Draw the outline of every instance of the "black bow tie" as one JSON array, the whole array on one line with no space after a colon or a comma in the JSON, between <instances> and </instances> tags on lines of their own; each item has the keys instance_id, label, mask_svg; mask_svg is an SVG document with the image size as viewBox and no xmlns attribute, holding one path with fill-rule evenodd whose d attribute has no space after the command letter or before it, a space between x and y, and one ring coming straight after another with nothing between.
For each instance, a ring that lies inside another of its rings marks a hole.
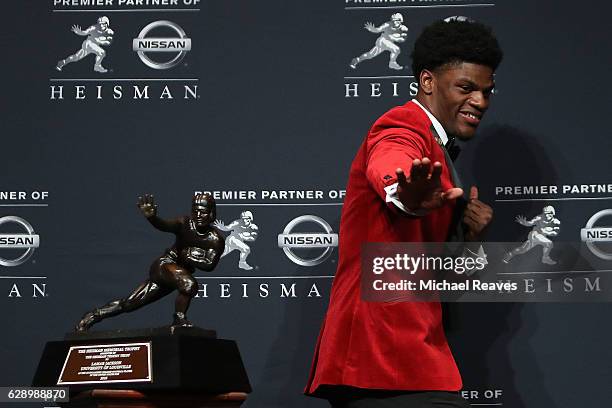
<instances>
[{"instance_id":1,"label":"black bow tie","mask_svg":"<svg viewBox=\"0 0 612 408\"><path fill-rule=\"evenodd\" d=\"M450 157L452 161L455 161L459 154L461 150L460 146L454 145L446 149L448 150L449 157Z\"/></svg>"},{"instance_id":2,"label":"black bow tie","mask_svg":"<svg viewBox=\"0 0 612 408\"><path fill-rule=\"evenodd\" d=\"M459 146L455 144L455 140L457 140L453 137L450 137L447 142L448 143L444 144L440 137L435 134L435 138L437 142L442 148L446 150L448 154L452 161L455 161L459 154L461 150Z\"/></svg>"},{"instance_id":3,"label":"black bow tie","mask_svg":"<svg viewBox=\"0 0 612 408\"><path fill-rule=\"evenodd\" d=\"M456 145L455 142L456 138L450 138L445 146L445 147L452 161L455 161L459 154L461 150L460 146Z\"/></svg>"}]
</instances>

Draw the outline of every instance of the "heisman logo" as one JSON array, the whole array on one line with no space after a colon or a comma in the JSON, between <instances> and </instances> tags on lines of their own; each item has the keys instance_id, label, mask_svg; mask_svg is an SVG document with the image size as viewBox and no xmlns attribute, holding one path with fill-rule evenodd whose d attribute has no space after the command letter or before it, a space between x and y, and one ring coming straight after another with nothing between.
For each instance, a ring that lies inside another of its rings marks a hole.
<instances>
[{"instance_id":1,"label":"heisman logo","mask_svg":"<svg viewBox=\"0 0 612 408\"><path fill-rule=\"evenodd\" d=\"M595 227L595 225L601 218L612 215L612 209L606 209L598 212L591 217L587 222L584 228L581 229L581 240L586 243L587 246L592 253L603 260L612 260L612 252L607 252L598 247L595 243L612 242L612 227L606 226Z\"/></svg>"},{"instance_id":2,"label":"heisman logo","mask_svg":"<svg viewBox=\"0 0 612 408\"><path fill-rule=\"evenodd\" d=\"M252 222L254 217L251 211L243 211L240 218L233 221L230 224L226 225L219 219L212 224L218 229L230 233L226 238L224 251L221 257L228 255L232 251L237 250L240 252L238 266L242 270L251 270L254 268L248 264L246 260L251 251L250 246L246 243L255 241L258 236L259 227Z\"/></svg>"},{"instance_id":3,"label":"heisman logo","mask_svg":"<svg viewBox=\"0 0 612 408\"><path fill-rule=\"evenodd\" d=\"M507 253L503 259L503 263L508 263L514 256L526 253L536 246L542 246L543 252L541 262L550 265L555 265L556 261L549 257L554 244L550 238L557 236L559 232L561 223L559 219L555 218L555 208L551 206L547 206L543 208L542 213L530 220L521 215L517 216L515 220L521 225L532 228L528 235L527 240L520 246Z\"/></svg>"},{"instance_id":4,"label":"heisman logo","mask_svg":"<svg viewBox=\"0 0 612 408\"><path fill-rule=\"evenodd\" d=\"M283 249L288 258L295 263L302 266L314 266L322 263L331 255L333 248L338 246L338 235L332 231L331 227L326 221L319 217L312 215L304 215L296 218L289 222L284 229L282 234L278 234L278 246ZM298 226L305 223L314 223L324 230L322 233L298 233L293 231ZM303 249L305 248L322 248L323 252L319 255L313 258L309 258L301 257L296 254L295 249Z\"/></svg>"},{"instance_id":5,"label":"heisman logo","mask_svg":"<svg viewBox=\"0 0 612 408\"><path fill-rule=\"evenodd\" d=\"M401 51L400 47L395 43L402 43L406 40L408 29L403 23L403 16L399 12L392 15L390 20L377 27L369 21L365 23L364 27L368 32L380 34L376 41L374 46L368 51L352 59L349 65L352 69L356 69L358 64L365 60L369 60L374 58L387 50L390 54L389 63L389 69L400 70L404 68L396 62Z\"/></svg>"},{"instance_id":6,"label":"heisman logo","mask_svg":"<svg viewBox=\"0 0 612 408\"><path fill-rule=\"evenodd\" d=\"M101 47L110 45L113 39L114 31L109 26L110 22L108 17L103 16L98 18L97 23L83 31L79 25L73 25L71 31L77 35L87 37L83 42L79 51L59 61L56 66L57 71L62 71L65 66L70 63L79 61L91 54L95 54L95 61L93 69L95 72L104 73L109 71L102 66L102 61L106 55L106 51Z\"/></svg>"},{"instance_id":7,"label":"heisman logo","mask_svg":"<svg viewBox=\"0 0 612 408\"><path fill-rule=\"evenodd\" d=\"M187 37L185 31L176 23L166 20L159 20L146 25L140 32L137 38L133 39L133 51L135 51L142 62L149 67L154 69L163 70L172 68L180 64L186 55L191 49L191 39ZM156 37L148 36L152 30L164 29L176 33L176 36L170 37ZM161 62L151 58L150 54L163 53L175 54L172 58Z\"/></svg>"},{"instance_id":8,"label":"heisman logo","mask_svg":"<svg viewBox=\"0 0 612 408\"><path fill-rule=\"evenodd\" d=\"M33 227L25 220L16 216L7 216L0 218L0 225L8 224L9 223L16 224L25 230L26 234L0 234L0 249L26 249L23 253L17 257L12 259L7 259L3 257L0 257L0 265L9 267L21 265L29 259L33 254L35 249L39 247L40 241L39 235L35 234Z\"/></svg>"}]
</instances>

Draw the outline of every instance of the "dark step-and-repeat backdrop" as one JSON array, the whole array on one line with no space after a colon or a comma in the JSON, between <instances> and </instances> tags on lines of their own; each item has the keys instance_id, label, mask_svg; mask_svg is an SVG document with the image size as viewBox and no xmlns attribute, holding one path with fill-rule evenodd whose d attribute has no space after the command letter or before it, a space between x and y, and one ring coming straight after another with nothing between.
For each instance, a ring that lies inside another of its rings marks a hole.
<instances>
[{"instance_id":1,"label":"dark step-and-repeat backdrop","mask_svg":"<svg viewBox=\"0 0 612 408\"><path fill-rule=\"evenodd\" d=\"M481 200L492 205L496 214L488 239L523 242L529 230L514 221L517 215L533 218L552 205L562 226L556 241L581 242L581 228L611 226L612 216L602 211L612 207L611 135L606 123L610 112L610 5L603 1L351 0L15 0L2 2L2 45L0 234L36 234L39 241L27 248L13 248L8 240L0 245L1 385L29 385L45 342L63 338L86 310L126 294L147 276L150 264L174 239L153 229L136 208L138 195L153 193L163 218L189 213L193 192L210 191L217 197L219 219L226 225L248 217L259 233L254 241L241 240L239 233L213 273L198 273L199 292L190 309L190 320L238 342L253 388L246 407L325 407L327 402L302 396L319 327L327 305L338 256L337 247L279 247L279 234L337 233L349 166L371 123L390 107L405 103L417 94L409 53L420 30L438 18L463 15L492 25L505 52L489 112L475 139L466 145L456 164L466 183L479 186ZM610 303L555 303L479 303L451 305L448 335L465 382L464 396L475 406L532 407L606 407L612 399ZM352 59L373 48L379 36L363 28L369 23L379 26L399 12L409 32L392 69L388 51L351 67ZM169 296L156 304L100 323L99 329L154 327L169 323L175 296ZM601 242L588 248L605 264L597 273L612 271L611 245ZM570 283L548 288L559 293L594 289L576 275ZM88 27L105 23L106 33L92 33ZM107 43L92 40L91 35L107 37Z\"/></svg>"}]
</instances>

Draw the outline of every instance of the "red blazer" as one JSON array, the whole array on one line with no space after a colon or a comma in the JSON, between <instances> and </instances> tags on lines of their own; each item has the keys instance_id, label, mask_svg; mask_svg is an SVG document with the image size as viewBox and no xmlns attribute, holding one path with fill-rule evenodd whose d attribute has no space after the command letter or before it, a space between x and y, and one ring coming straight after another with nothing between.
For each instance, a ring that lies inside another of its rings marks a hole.
<instances>
[{"instance_id":1,"label":"red blazer","mask_svg":"<svg viewBox=\"0 0 612 408\"><path fill-rule=\"evenodd\" d=\"M408 176L412 160L427 157L444 165L441 180L444 191L452 187L451 176L447 167L443 150L435 140L431 130L432 123L424 111L414 103L409 102L387 112L375 122L352 163L340 225L339 262L332 288L329 307L319 335L309 379L305 390L306 394L320 396L319 387L323 385L342 385L370 389L393 390L426 390L459 391L462 386L461 378L450 350L443 329L440 303L399 302L387 303L363 302L360 296L360 248L364 242L444 242L448 236L453 210L452 205L433 211L422 217L408 217L390 203L385 203L386 193L384 188L396 182L395 169L400 166Z\"/></svg>"}]
</instances>

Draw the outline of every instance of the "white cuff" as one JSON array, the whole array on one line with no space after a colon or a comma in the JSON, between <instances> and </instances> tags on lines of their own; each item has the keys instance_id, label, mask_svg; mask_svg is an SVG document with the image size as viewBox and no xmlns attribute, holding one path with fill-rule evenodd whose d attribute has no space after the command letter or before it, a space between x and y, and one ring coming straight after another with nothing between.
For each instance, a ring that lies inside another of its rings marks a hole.
<instances>
[{"instance_id":1,"label":"white cuff","mask_svg":"<svg viewBox=\"0 0 612 408\"><path fill-rule=\"evenodd\" d=\"M422 216L426 214L425 210L414 212L416 211L411 211L407 209L399 199L397 194L397 190L398 182L395 183L383 188L386 193L385 202L390 202L394 204L398 209L405 213L409 215L416 216Z\"/></svg>"}]
</instances>

